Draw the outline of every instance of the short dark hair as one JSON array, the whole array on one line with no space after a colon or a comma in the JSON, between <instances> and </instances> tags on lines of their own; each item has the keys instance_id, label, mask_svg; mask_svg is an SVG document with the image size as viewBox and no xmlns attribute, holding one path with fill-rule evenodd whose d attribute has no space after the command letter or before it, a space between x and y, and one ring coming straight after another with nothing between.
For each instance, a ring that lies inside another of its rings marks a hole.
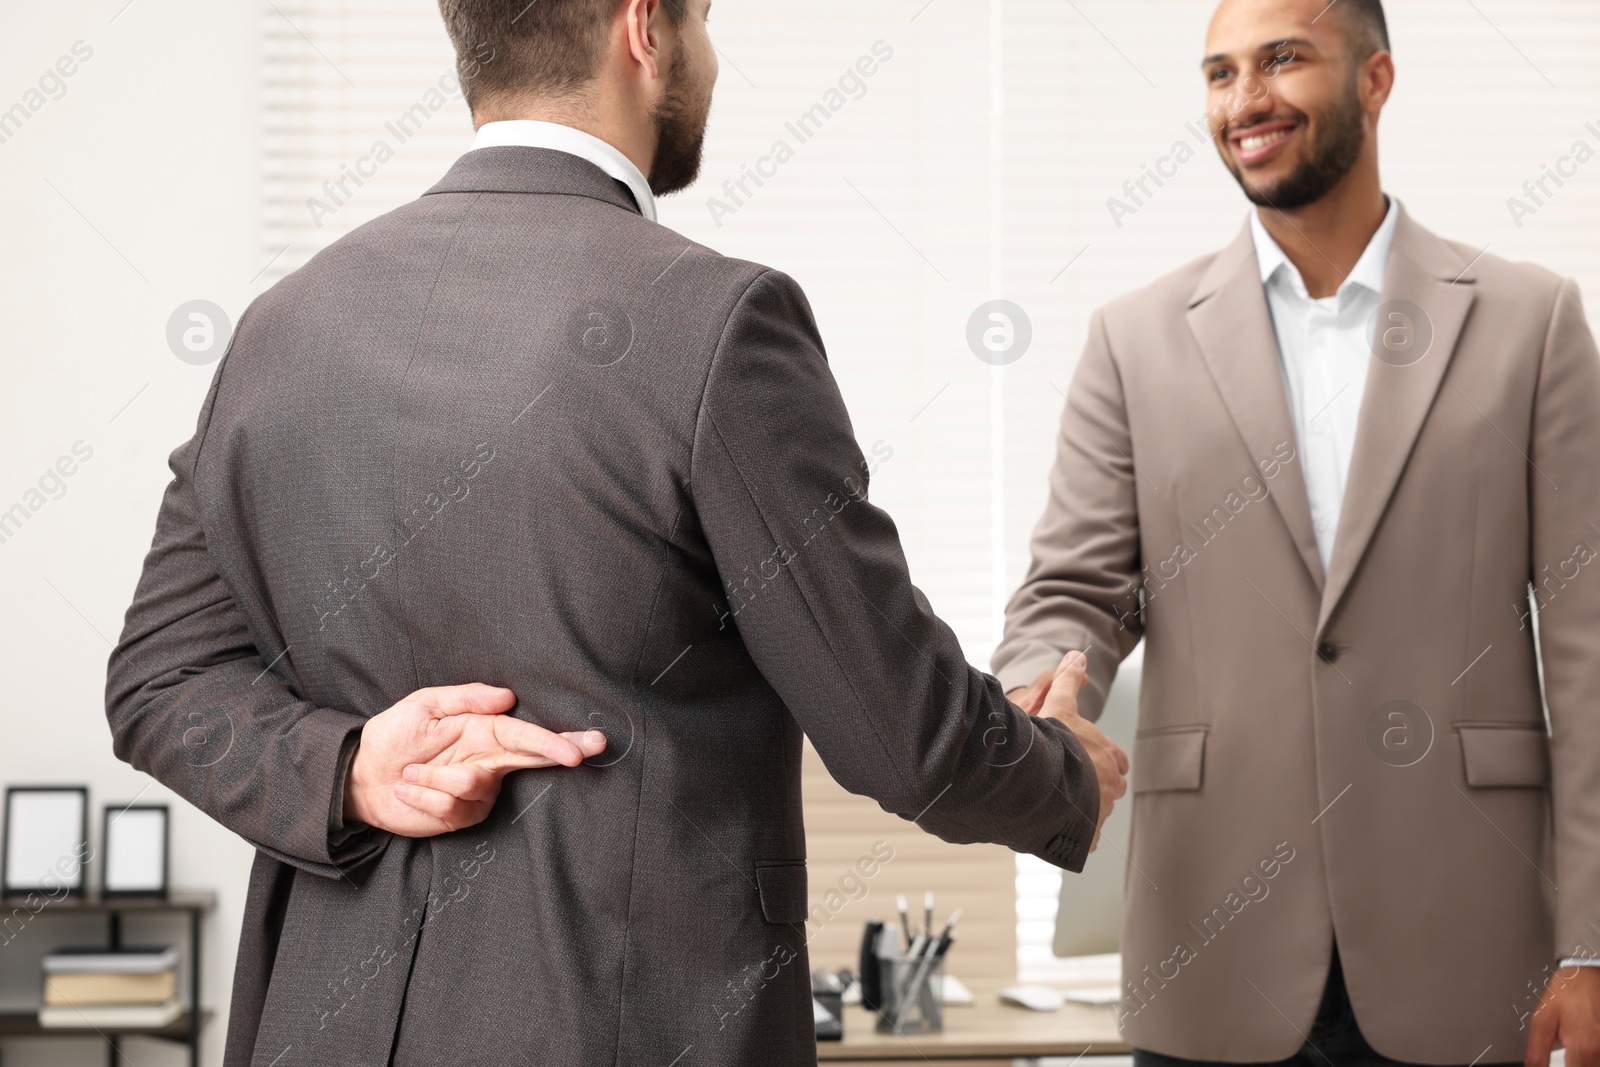
<instances>
[{"instance_id":1,"label":"short dark hair","mask_svg":"<svg viewBox=\"0 0 1600 1067\"><path fill-rule=\"evenodd\" d=\"M1390 40L1382 0L1335 0L1338 6L1334 9L1345 21L1350 31L1350 38L1355 47L1354 52L1356 59L1363 59L1378 51L1390 51Z\"/></svg>"},{"instance_id":2,"label":"short dark hair","mask_svg":"<svg viewBox=\"0 0 1600 1067\"><path fill-rule=\"evenodd\" d=\"M458 74L468 105L475 110L483 100L528 93L559 96L575 93L592 81L598 70L609 25L624 0L439 0L445 25L456 51ZM684 12L684 0L662 0L671 22L680 23Z\"/></svg>"}]
</instances>

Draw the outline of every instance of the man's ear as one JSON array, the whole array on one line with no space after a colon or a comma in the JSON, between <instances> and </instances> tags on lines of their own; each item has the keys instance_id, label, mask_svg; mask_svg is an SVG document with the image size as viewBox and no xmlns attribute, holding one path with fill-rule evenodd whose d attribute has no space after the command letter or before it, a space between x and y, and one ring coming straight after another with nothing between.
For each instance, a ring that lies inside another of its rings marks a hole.
<instances>
[{"instance_id":1,"label":"man's ear","mask_svg":"<svg viewBox=\"0 0 1600 1067\"><path fill-rule=\"evenodd\" d=\"M1376 120L1393 90L1396 74L1392 56L1387 50L1380 50L1363 61L1361 73L1361 93L1365 109Z\"/></svg>"},{"instance_id":2,"label":"man's ear","mask_svg":"<svg viewBox=\"0 0 1600 1067\"><path fill-rule=\"evenodd\" d=\"M652 81L660 77L659 65L662 60L662 42L660 32L662 21L668 17L663 4L672 0L625 0L622 15L625 25L626 38L632 60L639 65L645 76Z\"/></svg>"}]
</instances>

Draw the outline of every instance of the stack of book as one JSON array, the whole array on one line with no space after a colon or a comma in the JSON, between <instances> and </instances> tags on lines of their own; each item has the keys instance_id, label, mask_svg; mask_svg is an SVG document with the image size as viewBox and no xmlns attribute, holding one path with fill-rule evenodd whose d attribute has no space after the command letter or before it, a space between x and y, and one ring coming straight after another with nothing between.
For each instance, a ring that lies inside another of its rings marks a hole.
<instances>
[{"instance_id":1,"label":"stack of book","mask_svg":"<svg viewBox=\"0 0 1600 1067\"><path fill-rule=\"evenodd\" d=\"M103 948L63 948L51 952L43 959L44 987L38 1022L43 1027L84 1028L163 1028L177 1020L183 1011L177 997L178 952L174 946L112 950Z\"/></svg>"}]
</instances>

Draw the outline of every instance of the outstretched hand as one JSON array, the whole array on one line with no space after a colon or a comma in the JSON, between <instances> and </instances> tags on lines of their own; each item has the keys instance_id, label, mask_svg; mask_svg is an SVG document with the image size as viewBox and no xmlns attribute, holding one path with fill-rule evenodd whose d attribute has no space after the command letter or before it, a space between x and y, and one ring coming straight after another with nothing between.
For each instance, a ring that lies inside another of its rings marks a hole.
<instances>
[{"instance_id":1,"label":"outstretched hand","mask_svg":"<svg viewBox=\"0 0 1600 1067\"><path fill-rule=\"evenodd\" d=\"M1011 690L1005 696L1030 715L1037 715L1042 708L1044 700L1049 691L1056 671L1044 671L1029 685Z\"/></svg>"},{"instance_id":2,"label":"outstretched hand","mask_svg":"<svg viewBox=\"0 0 1600 1067\"><path fill-rule=\"evenodd\" d=\"M1043 674L1028 686L1011 691L1007 696L1031 715L1059 720L1075 734L1089 756L1097 776L1100 800L1095 837L1090 850L1097 848L1101 830L1116 801L1126 795L1129 760L1124 750L1079 713L1077 696L1087 681L1087 660L1083 653L1074 651L1066 654L1053 672Z\"/></svg>"},{"instance_id":3,"label":"outstretched hand","mask_svg":"<svg viewBox=\"0 0 1600 1067\"><path fill-rule=\"evenodd\" d=\"M489 816L505 776L514 770L575 766L605 750L605 735L595 730L558 734L506 714L517 704L510 690L474 683L467 685L421 689L366 722L346 780L344 807L346 821L363 823L404 837L429 837L476 825Z\"/></svg>"}]
</instances>

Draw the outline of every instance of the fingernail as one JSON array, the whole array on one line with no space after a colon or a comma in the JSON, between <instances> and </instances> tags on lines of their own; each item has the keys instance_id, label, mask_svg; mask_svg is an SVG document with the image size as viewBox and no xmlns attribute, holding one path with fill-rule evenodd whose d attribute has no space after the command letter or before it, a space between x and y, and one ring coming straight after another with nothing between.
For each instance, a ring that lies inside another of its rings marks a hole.
<instances>
[{"instance_id":1,"label":"fingernail","mask_svg":"<svg viewBox=\"0 0 1600 1067\"><path fill-rule=\"evenodd\" d=\"M395 783L394 792L396 796L403 799L407 794L410 787L404 783Z\"/></svg>"},{"instance_id":2,"label":"fingernail","mask_svg":"<svg viewBox=\"0 0 1600 1067\"><path fill-rule=\"evenodd\" d=\"M415 764L406 766L402 773L403 779L407 782L417 782L419 775L419 769Z\"/></svg>"},{"instance_id":3,"label":"fingernail","mask_svg":"<svg viewBox=\"0 0 1600 1067\"><path fill-rule=\"evenodd\" d=\"M598 747L604 744L606 740L606 736L603 732L596 730L590 730L585 734L583 739L586 745L592 747Z\"/></svg>"},{"instance_id":4,"label":"fingernail","mask_svg":"<svg viewBox=\"0 0 1600 1067\"><path fill-rule=\"evenodd\" d=\"M1068 655L1068 667L1085 666L1087 662L1086 657L1083 653L1074 651Z\"/></svg>"}]
</instances>

